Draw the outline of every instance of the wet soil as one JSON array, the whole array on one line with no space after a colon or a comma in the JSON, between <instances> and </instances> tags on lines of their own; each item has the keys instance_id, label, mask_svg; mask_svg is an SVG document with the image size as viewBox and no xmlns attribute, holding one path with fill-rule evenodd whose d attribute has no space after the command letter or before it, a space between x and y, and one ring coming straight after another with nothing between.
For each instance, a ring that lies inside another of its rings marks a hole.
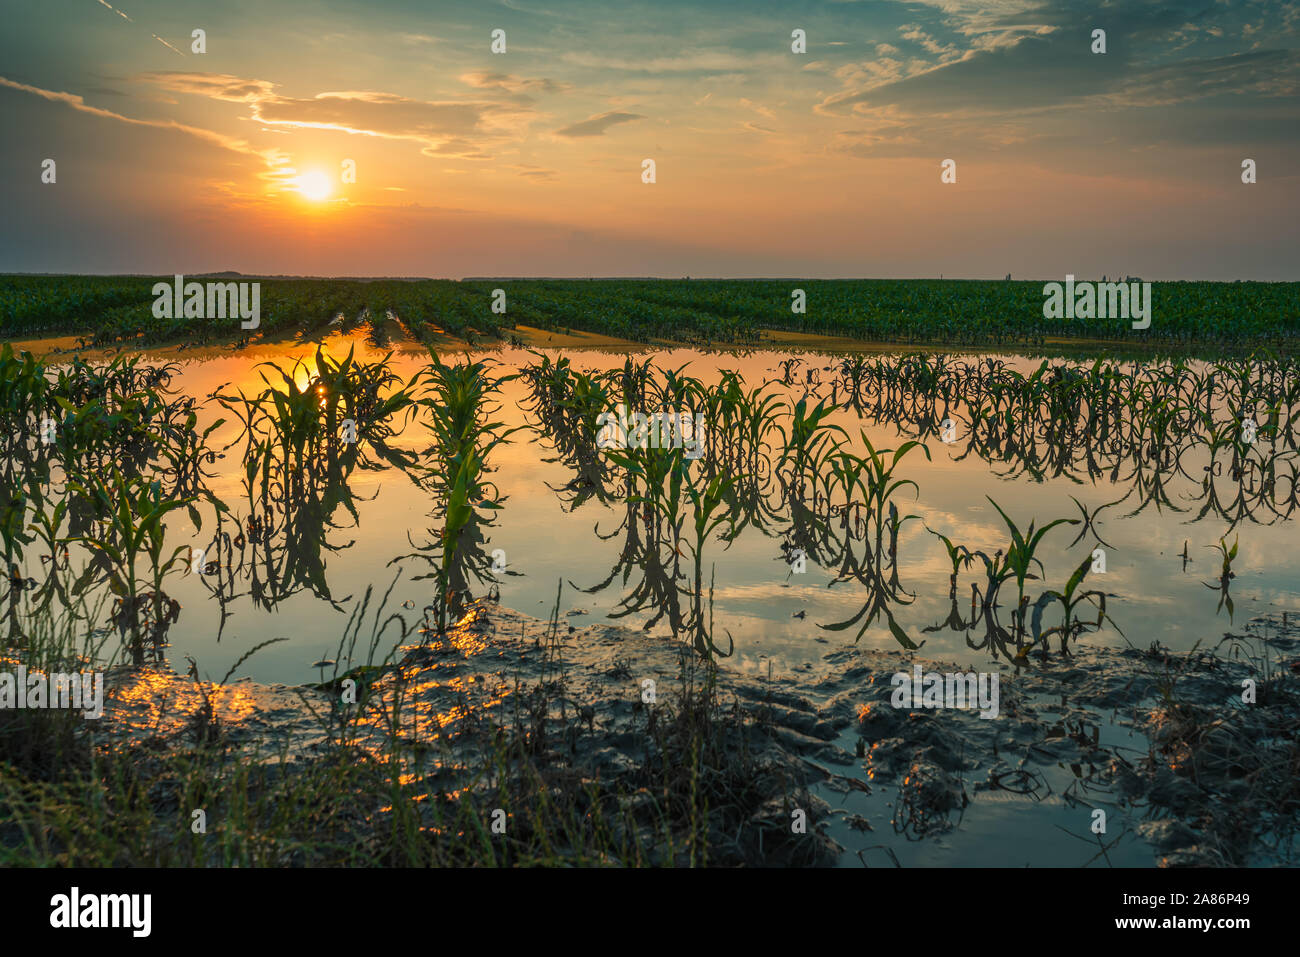
<instances>
[{"instance_id":1,"label":"wet soil","mask_svg":"<svg viewBox=\"0 0 1300 957\"><path fill-rule=\"evenodd\" d=\"M985 666L999 676L999 713L988 721L973 710L893 707L891 677L898 672L963 670L907 654L827 644L818 663L756 677L719 663L706 726L717 759L710 768L709 863L725 865L1049 864L1058 866L1265 865L1292 861L1300 812L1300 668L1296 625L1284 618L1260 618L1210 651L1076 649L1073 656ZM292 687L238 681L215 687L163 669L116 669L108 675L104 718L94 730L103 744L182 749L216 723L224 740L259 761L312 762L339 745L331 715L354 719L347 746L380 753L391 731L376 704L403 695L401 735L424 753L429 791L448 794L470 785L504 732L517 737L557 781L593 785L631 801L653 801L653 772L666 759L665 729L702 700L708 672L684 647L662 637L603 623L576 628L565 613L553 624L491 602L479 602L447 634L404 646L387 666L325 666L319 685ZM349 678L361 689L359 712L338 702Z\"/></svg>"}]
</instances>

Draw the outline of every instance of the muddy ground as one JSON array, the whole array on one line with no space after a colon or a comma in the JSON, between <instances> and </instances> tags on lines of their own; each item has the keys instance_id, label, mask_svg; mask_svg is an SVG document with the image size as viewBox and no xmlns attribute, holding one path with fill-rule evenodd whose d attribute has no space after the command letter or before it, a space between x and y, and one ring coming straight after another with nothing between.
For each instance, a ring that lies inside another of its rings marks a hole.
<instances>
[{"instance_id":1,"label":"muddy ground","mask_svg":"<svg viewBox=\"0 0 1300 957\"><path fill-rule=\"evenodd\" d=\"M730 865L1056 864L1060 866L1270 865L1293 862L1300 809L1300 667L1295 624L1284 617L1256 619L1209 651L1077 649L1072 657L983 666L999 675L999 715L987 721L972 710L894 708L890 701L895 672L963 670L903 653L830 645L812 669L754 677L719 663L707 727L710 864ZM678 760L668 729L707 698L707 670L671 639L605 624L576 628L561 614L554 625L491 602L479 602L441 639L431 634L400 647L388 666L321 665L321 683L297 688L239 680L217 687L163 668L114 670L107 676L106 713L93 732L102 742L161 749L186 747L219 724L222 742L261 761L313 762L339 744L380 754L391 729L384 720L397 693L404 698L399 734L418 750L431 795L476 786L491 748L507 734L552 775L555 788L595 786L628 802L655 802L655 786ZM338 703L349 677L360 690L360 708ZM653 843L656 829L647 823L643 839Z\"/></svg>"}]
</instances>

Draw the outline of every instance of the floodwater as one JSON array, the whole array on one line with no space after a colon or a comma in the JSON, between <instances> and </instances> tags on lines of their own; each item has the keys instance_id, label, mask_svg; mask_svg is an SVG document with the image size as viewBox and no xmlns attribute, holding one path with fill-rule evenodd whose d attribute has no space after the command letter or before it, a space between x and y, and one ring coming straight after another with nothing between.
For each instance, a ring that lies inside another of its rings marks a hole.
<instances>
[{"instance_id":1,"label":"floodwater","mask_svg":"<svg viewBox=\"0 0 1300 957\"><path fill-rule=\"evenodd\" d=\"M1142 497L1127 473L1034 478L970 452L959 433L951 445L929 436L930 461L917 449L902 459L894 476L916 482L896 494L900 514L918 516L902 525L897 546L898 600L889 604L897 622L926 655L973 666L992 663L990 651L972 648L966 631L942 625L954 610L970 620L970 583L983 573L977 564L961 573L955 603L949 596L950 565L942 543L926 527L990 556L1010 540L990 497L1020 526L1081 516L1073 496L1092 514L1104 506L1091 530L1079 538L1080 526L1060 526L1048 533L1039 551L1048 586L1060 590L1081 561L1104 541L1105 572L1089 573L1088 587L1106 590L1108 622L1081 637L1081 643L1101 647L1150 646L1153 641L1179 651L1211 643L1255 615L1300 609L1292 528L1274 515L1232 524L1213 510L1197 520L1206 496L1194 453L1182 461L1184 473L1163 487L1169 504L1153 502L1132 516ZM406 557L431 539L433 500L398 470L354 471L349 480L360 520L339 508L326 535L324 576L333 604L304 589L267 608L244 592L221 608L201 576L173 576L166 590L183 605L169 636L171 661L196 658L204 674L220 676L251 647L272 637L290 639L257 652L239 671L259 681L294 684L319 679L312 662L335 657L348 613L369 585L381 595L396 578L387 609L415 625L432 598L433 582L412 580L429 566ZM609 621L638 627L653 616L652 608L611 619L627 595L621 574L600 589L620 560L624 512L590 497L572 510L563 490L574 474L555 458L546 437L527 429L515 433L488 460L505 505L486 534L485 552L500 549L510 575L500 576L500 602L543 619L549 616L562 578L561 615L576 625ZM840 632L821 627L853 618L864 604L863 585L807 560L802 574L793 573L779 535L750 526L728 546L715 542L706 549L704 582L712 575L714 635L723 649L734 639L732 666L757 673L811 670L827 648L852 641L859 624ZM738 371L749 387L781 378L790 352L725 353L675 349L637 355L715 383L720 368ZM241 388L250 395L263 386L253 361L239 354L190 360L168 354L182 368L171 385L194 397ZM212 438L214 447L235 443L213 467L209 488L239 515L243 472L238 428L230 421ZM842 409L834 420L856 438L861 427L877 448L896 448L915 433L909 423L877 422ZM508 427L537 424L525 411L529 386L518 379L504 385L498 418ZM1220 605L1220 558L1214 547L1224 535L1240 542L1231 587L1234 613ZM792 402L805 393L809 368L827 383L833 357L805 354L787 392ZM213 529L196 533L181 511L168 519L171 542L205 547ZM566 352L576 368L595 371L622 366L622 353ZM895 649L900 645L881 617L858 640L866 648ZM536 359L527 351L508 349L487 353L505 375ZM391 366L405 380L426 360L423 353L397 352ZM413 422L393 444L416 450L428 445L425 429ZM284 364L313 351L305 348L257 356ZM211 401L200 411L200 427L226 413ZM1038 360L1007 358L1012 368L1031 372ZM385 354L357 343L358 358L372 360ZM338 339L330 351L341 356L349 343ZM666 617L654 629L667 635Z\"/></svg>"}]
</instances>

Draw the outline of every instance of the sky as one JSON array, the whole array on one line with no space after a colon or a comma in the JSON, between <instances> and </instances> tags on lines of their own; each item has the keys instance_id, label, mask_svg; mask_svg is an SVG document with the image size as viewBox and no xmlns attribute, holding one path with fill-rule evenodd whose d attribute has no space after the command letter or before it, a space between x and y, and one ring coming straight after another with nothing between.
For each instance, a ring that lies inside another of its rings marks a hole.
<instances>
[{"instance_id":1,"label":"sky","mask_svg":"<svg viewBox=\"0 0 1300 957\"><path fill-rule=\"evenodd\" d=\"M1150 279L1300 280L1300 2L987 0L762 3L479 0L473 2L242 0L6 0L0 51L0 272L398 276L932 277L1053 279L1129 275ZM1254 159L1256 183L1242 183L1243 160ZM1094 30L1105 30L1105 53L1094 52ZM952 159L956 182L943 182L943 161ZM643 161L654 160L654 183L644 182ZM504 52L492 52L495 30L504 31Z\"/></svg>"}]
</instances>

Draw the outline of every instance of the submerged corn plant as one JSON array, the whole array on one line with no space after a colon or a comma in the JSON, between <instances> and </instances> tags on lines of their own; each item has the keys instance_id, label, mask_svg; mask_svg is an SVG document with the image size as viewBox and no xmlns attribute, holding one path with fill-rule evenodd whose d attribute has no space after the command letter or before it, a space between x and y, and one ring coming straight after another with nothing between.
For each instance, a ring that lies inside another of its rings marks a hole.
<instances>
[{"instance_id":1,"label":"submerged corn plant","mask_svg":"<svg viewBox=\"0 0 1300 957\"><path fill-rule=\"evenodd\" d=\"M1215 549L1219 554L1221 561L1220 577L1217 583L1203 582L1205 586L1220 593L1219 603L1216 609L1216 615L1226 606L1231 619L1234 613L1234 605L1230 593L1231 581L1236 577L1231 567L1238 554L1238 542L1235 536L1233 545L1229 548L1226 544L1226 536L1223 536L1216 545L1205 547Z\"/></svg>"},{"instance_id":2,"label":"submerged corn plant","mask_svg":"<svg viewBox=\"0 0 1300 957\"><path fill-rule=\"evenodd\" d=\"M729 543L737 533L737 509L734 494L734 483L728 478L716 476L704 482L686 484L691 507L691 526L694 534L687 545L694 568L694 587L691 592L692 604L688 626L690 639L696 651L711 662L717 655L730 656L734 651L734 642L728 634L729 648L724 654L714 640L712 605L713 581L711 576L707 614L704 603L703 570L705 542L716 532L722 531L718 539Z\"/></svg>"},{"instance_id":3,"label":"submerged corn plant","mask_svg":"<svg viewBox=\"0 0 1300 957\"><path fill-rule=\"evenodd\" d=\"M422 372L426 387L418 400L432 439L419 468L419 482L435 495L434 517L443 520L440 528L429 529L429 541L422 547L407 539L416 550L389 563L416 557L431 566L431 570L415 580L433 580L437 589L432 603L438 635L446 632L450 615L461 611L471 599L471 583L497 582L492 560L486 555L484 530L492 525L493 516L505 502L490 475L489 456L519 428L508 429L494 418L500 407L494 402L503 385L515 379L518 375L496 375L488 361L446 363L431 349L431 359Z\"/></svg>"},{"instance_id":4,"label":"submerged corn plant","mask_svg":"<svg viewBox=\"0 0 1300 957\"><path fill-rule=\"evenodd\" d=\"M824 464L849 438L843 427L827 421L837 410L824 399L809 409L808 396L797 401L790 409L788 425L777 426L784 442L776 470L786 496L795 499L811 499L814 509L829 498Z\"/></svg>"},{"instance_id":5,"label":"submerged corn plant","mask_svg":"<svg viewBox=\"0 0 1300 957\"><path fill-rule=\"evenodd\" d=\"M1069 655L1069 643L1088 629L1098 629L1109 619L1106 613L1106 593L1098 589L1080 589L1092 565L1092 559L1090 555L1075 569L1062 591L1044 590L1035 601L1031 623L1033 645L1041 645L1041 654L1046 661L1049 648L1048 639L1054 634L1059 635L1059 651L1064 656ZM1061 624L1047 629L1042 628L1042 618L1045 608L1054 602L1059 603L1064 616ZM1096 607L1097 617L1095 622L1081 620L1076 609L1086 602Z\"/></svg>"},{"instance_id":6,"label":"submerged corn plant","mask_svg":"<svg viewBox=\"0 0 1300 957\"><path fill-rule=\"evenodd\" d=\"M167 500L159 482L124 476L114 467L106 480L97 476L84 476L69 485L71 490L93 502L98 516L96 533L74 539L90 549L95 559L72 587L72 594L80 596L101 576L106 576L109 588L116 599L113 620L135 664L144 664L147 646L160 652L168 627L178 619L181 605L163 591L164 580L182 562L189 549L182 544L166 554L164 517L170 512L189 504L188 500Z\"/></svg>"},{"instance_id":7,"label":"submerged corn plant","mask_svg":"<svg viewBox=\"0 0 1300 957\"><path fill-rule=\"evenodd\" d=\"M3 550L7 640L8 644L16 644L21 638L21 629L18 610L23 591L29 587L27 579L23 577L20 563L25 546L33 541L26 520L28 512L28 499L19 488L15 487L0 498L0 546Z\"/></svg>"},{"instance_id":8,"label":"submerged corn plant","mask_svg":"<svg viewBox=\"0 0 1300 957\"><path fill-rule=\"evenodd\" d=\"M1035 566L1041 573L1046 571L1036 554L1045 535L1058 525L1078 525L1079 519L1057 519L1037 528L1033 519L1024 533L997 503L990 498L990 502L1004 520L1011 537L1011 541L1004 554L1002 581L1014 579L1017 589L1017 600L1013 616L1015 627L1014 636L1018 652L1022 647L1023 639L1028 631L1026 624L1026 608L1028 600L1025 594L1025 582L1038 578L1032 571Z\"/></svg>"},{"instance_id":9,"label":"submerged corn plant","mask_svg":"<svg viewBox=\"0 0 1300 957\"><path fill-rule=\"evenodd\" d=\"M838 561L839 571L831 585L852 580L865 587L866 597L860 610L847 620L818 626L829 631L843 631L857 625L857 640L881 617L892 636L903 647L910 650L920 647L897 621L892 608L914 602L915 595L905 591L898 576L898 535L903 525L918 516L899 514L896 493L910 486L914 491L919 488L913 480L894 477L900 462L918 446L929 457L928 447L916 441L907 442L898 449L877 449L863 431L861 437L866 453L863 457L847 451L838 451L832 456L827 501L839 500L839 532L834 531L834 522L818 517L813 519L813 526L821 530L823 541L835 544L828 558Z\"/></svg>"}]
</instances>

